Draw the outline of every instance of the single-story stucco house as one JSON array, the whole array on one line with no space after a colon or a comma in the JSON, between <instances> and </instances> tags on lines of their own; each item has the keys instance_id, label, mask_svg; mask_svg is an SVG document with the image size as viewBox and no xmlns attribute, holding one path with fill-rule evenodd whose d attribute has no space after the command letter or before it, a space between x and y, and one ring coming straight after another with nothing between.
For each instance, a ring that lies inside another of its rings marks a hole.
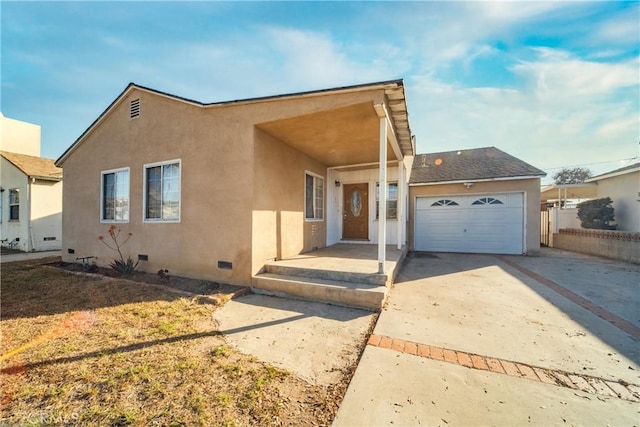
<instances>
[{"instance_id":1,"label":"single-story stucco house","mask_svg":"<svg viewBox=\"0 0 640 427\"><path fill-rule=\"evenodd\" d=\"M616 226L618 231L640 232L640 162L595 176L586 180L585 183L597 184L597 198L611 197L613 203Z\"/></svg>"},{"instance_id":2,"label":"single-story stucco house","mask_svg":"<svg viewBox=\"0 0 640 427\"><path fill-rule=\"evenodd\" d=\"M547 173L494 147L480 148L419 155L415 157L410 177L409 236L409 247L418 251L513 254L533 254L539 252L540 242L540 179Z\"/></svg>"},{"instance_id":3,"label":"single-story stucco house","mask_svg":"<svg viewBox=\"0 0 640 427\"><path fill-rule=\"evenodd\" d=\"M406 252L406 213L402 201L407 197L409 172L416 146L410 131L403 80L390 81L300 93L207 104L136 85L131 83L55 163L64 169L63 260L72 262L87 256L96 257L103 266L115 256L98 238L113 224L131 236L124 252L141 261L139 268L151 272L166 268L174 274L238 284L260 286L256 277L265 270L265 264L340 243L374 245L371 273L387 275L387 251ZM375 191L380 182L387 192ZM388 207L377 212L377 205Z\"/></svg>"},{"instance_id":4,"label":"single-story stucco house","mask_svg":"<svg viewBox=\"0 0 640 427\"><path fill-rule=\"evenodd\" d=\"M521 254L535 251L530 235L538 237L529 218L529 207L539 207L539 176L544 173L496 149L467 150L456 159L475 159L459 167L480 171L479 175L449 168L456 164L450 154L420 156L415 165L415 138L411 135L403 80L381 82L285 95L205 104L131 83L56 162L64 169L63 260L71 262L94 256L102 266L115 256L98 238L113 224L131 237L123 251L141 262L139 268L149 272L167 269L173 274L243 285L250 284L255 290L370 308L379 308L410 244L418 250L449 250L476 251L480 247L454 246L447 248L425 246L422 206L428 196L447 195L437 200L460 200L487 214L488 220L501 222L494 235L509 240L510 247L495 245L479 250ZM444 177L431 183L426 163L439 160ZM516 211L504 216L495 206L495 200ZM520 241L514 237L515 227L519 227ZM487 206L477 207L476 199L483 200Z\"/></svg>"},{"instance_id":5,"label":"single-story stucco house","mask_svg":"<svg viewBox=\"0 0 640 427\"><path fill-rule=\"evenodd\" d=\"M41 157L41 131L38 125L5 117L0 114L0 237L4 246L28 252L33 251L60 250L61 246L62 232L62 170L54 165L54 160Z\"/></svg>"}]
</instances>

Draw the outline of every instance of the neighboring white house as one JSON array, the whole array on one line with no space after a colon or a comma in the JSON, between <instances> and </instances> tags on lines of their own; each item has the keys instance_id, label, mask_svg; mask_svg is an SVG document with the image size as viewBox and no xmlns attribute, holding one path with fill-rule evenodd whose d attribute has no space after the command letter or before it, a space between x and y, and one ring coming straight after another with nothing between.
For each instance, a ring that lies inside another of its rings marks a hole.
<instances>
[{"instance_id":1,"label":"neighboring white house","mask_svg":"<svg viewBox=\"0 0 640 427\"><path fill-rule=\"evenodd\" d=\"M0 238L4 246L9 246L23 251L60 250L62 233L61 225L62 213L62 169L55 166L53 160L40 157L40 126L4 117L0 114Z\"/></svg>"},{"instance_id":2,"label":"neighboring white house","mask_svg":"<svg viewBox=\"0 0 640 427\"><path fill-rule=\"evenodd\" d=\"M640 232L640 162L634 164L599 175L586 180L585 183L593 183L597 184L597 198L609 197L613 200L613 204L616 224L618 225L617 230L635 232Z\"/></svg>"}]
</instances>

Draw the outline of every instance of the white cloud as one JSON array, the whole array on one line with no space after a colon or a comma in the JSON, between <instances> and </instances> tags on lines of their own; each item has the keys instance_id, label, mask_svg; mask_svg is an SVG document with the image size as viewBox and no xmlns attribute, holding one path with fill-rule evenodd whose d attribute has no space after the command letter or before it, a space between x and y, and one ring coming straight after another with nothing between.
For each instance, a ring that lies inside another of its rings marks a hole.
<instances>
[{"instance_id":1,"label":"white cloud","mask_svg":"<svg viewBox=\"0 0 640 427\"><path fill-rule=\"evenodd\" d=\"M542 100L549 100L556 102L565 97L596 96L608 96L615 95L617 90L637 86L640 82L640 76L638 72L638 59L623 62L613 63L598 62L579 59L566 52L545 48L538 48L539 59L532 61L522 61L511 68L513 72L521 76L530 84L534 86L536 98Z\"/></svg>"},{"instance_id":2,"label":"white cloud","mask_svg":"<svg viewBox=\"0 0 640 427\"><path fill-rule=\"evenodd\" d=\"M401 52L397 48L385 42L379 46L369 46L370 52L379 49L381 53L380 57L374 55L362 60L349 54L353 47L358 48L357 44L353 46L335 41L330 34L292 28L274 27L264 28L264 34L270 53L274 54L280 64L279 70L288 82L298 86L330 87L356 83L387 79L394 68L393 58Z\"/></svg>"},{"instance_id":3,"label":"white cloud","mask_svg":"<svg viewBox=\"0 0 640 427\"><path fill-rule=\"evenodd\" d=\"M601 23L597 24L595 28L588 36L589 39L603 43L628 46L637 46L640 41L640 7L637 3L631 5L625 10L615 15L611 18Z\"/></svg>"},{"instance_id":4,"label":"white cloud","mask_svg":"<svg viewBox=\"0 0 640 427\"><path fill-rule=\"evenodd\" d=\"M432 72L417 76L409 87L410 117L412 129L418 136L418 152L443 151L494 145L541 168L565 164L585 163L626 158L637 156L637 143L640 131L638 114L638 87L637 60L616 64L602 64L579 60L564 52L541 50L538 60L519 64L515 69L526 84L510 88L488 87L467 87L443 81ZM422 103L411 104L412 98L419 98Z\"/></svg>"},{"instance_id":5,"label":"white cloud","mask_svg":"<svg viewBox=\"0 0 640 427\"><path fill-rule=\"evenodd\" d=\"M471 61L480 56L496 52L489 42L499 39L509 42L517 32L518 28L523 25L530 25L542 16L555 13L559 14L568 9L579 7L579 5L556 2L454 2L450 3L438 2L431 3L430 13L419 13L408 19L405 15L398 21L410 28L416 35L417 42L410 49L421 56L425 67L432 68L445 68L457 61Z\"/></svg>"}]
</instances>

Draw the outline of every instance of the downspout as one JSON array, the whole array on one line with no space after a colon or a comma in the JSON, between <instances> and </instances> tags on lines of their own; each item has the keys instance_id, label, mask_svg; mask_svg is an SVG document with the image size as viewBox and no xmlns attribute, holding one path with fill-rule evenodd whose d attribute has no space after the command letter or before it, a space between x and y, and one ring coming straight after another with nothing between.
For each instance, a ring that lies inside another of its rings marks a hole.
<instances>
[{"instance_id":1,"label":"downspout","mask_svg":"<svg viewBox=\"0 0 640 427\"><path fill-rule=\"evenodd\" d=\"M26 196L27 204L27 219L28 223L27 227L28 235L28 243L27 252L30 252L34 250L34 246L32 229L31 206L31 200L32 184L35 183L35 178L31 177L26 181L28 182L27 189L27 198Z\"/></svg>"}]
</instances>

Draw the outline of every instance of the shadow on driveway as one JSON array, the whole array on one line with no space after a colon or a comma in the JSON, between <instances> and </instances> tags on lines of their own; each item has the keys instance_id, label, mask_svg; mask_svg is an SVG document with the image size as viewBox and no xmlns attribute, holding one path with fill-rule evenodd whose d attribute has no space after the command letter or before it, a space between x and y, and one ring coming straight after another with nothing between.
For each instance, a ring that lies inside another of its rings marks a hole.
<instances>
[{"instance_id":1,"label":"shadow on driveway","mask_svg":"<svg viewBox=\"0 0 640 427\"><path fill-rule=\"evenodd\" d=\"M581 346L587 347L586 332L612 348L605 356L616 357L615 353L625 356L640 366L640 350L638 346L640 303L640 266L560 251L544 250L540 257L527 257L460 254L414 253L407 260L394 285L398 288L408 287L417 295L413 296L392 295L392 308L409 311L419 309L410 300L425 291L422 303L433 328L456 326L450 334L460 334L479 344L484 344L478 334L490 335L505 348L531 344L532 351L537 352L542 344L546 347L563 347L568 360L570 352L580 353ZM457 341L450 336L425 331L425 339L430 339L430 334L450 345L465 345L463 338ZM554 358L553 351L545 347L540 357ZM586 370L590 359L584 355L575 355L575 359L582 357ZM558 310L541 305L539 296ZM539 281L526 274L522 270L538 274ZM522 283L538 296L520 289ZM554 289L544 279L560 286ZM442 313L441 306L445 306L450 313ZM567 316L572 322L565 322ZM488 344L485 349L490 352Z\"/></svg>"}]
</instances>

